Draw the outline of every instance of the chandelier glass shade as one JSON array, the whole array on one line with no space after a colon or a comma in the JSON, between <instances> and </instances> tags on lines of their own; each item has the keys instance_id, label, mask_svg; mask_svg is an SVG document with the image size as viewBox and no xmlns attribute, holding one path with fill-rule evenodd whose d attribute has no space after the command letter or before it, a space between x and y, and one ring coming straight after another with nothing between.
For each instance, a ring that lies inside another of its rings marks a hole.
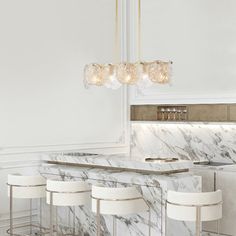
<instances>
[{"instance_id":1,"label":"chandelier glass shade","mask_svg":"<svg viewBox=\"0 0 236 236\"><path fill-rule=\"evenodd\" d=\"M149 79L150 83L159 84L167 84L170 82L172 71L172 62L154 61L152 62L143 62L129 63L107 64L90 64L85 67L85 73L84 71L86 85L104 86L110 88L118 88L122 85L134 85L138 83L140 84L146 83L147 85Z\"/></svg>"},{"instance_id":2,"label":"chandelier glass shade","mask_svg":"<svg viewBox=\"0 0 236 236\"><path fill-rule=\"evenodd\" d=\"M166 84L170 82L172 69L172 61L162 61L158 60L149 62L144 62L140 60L140 51L141 18L141 0L138 0L139 17L138 26L138 35L139 33L138 42L138 50L139 60L133 63L129 62L121 62L110 64L99 64L95 63L91 64L85 66L84 73L84 81L86 86L92 86L90 85L100 86L104 86L108 88L116 89L123 85L136 85L140 87L147 87L153 84ZM116 47L118 51L118 14L118 0L116 0ZM119 55L118 52L115 54ZM115 61L119 61L118 59Z\"/></svg>"},{"instance_id":3,"label":"chandelier glass shade","mask_svg":"<svg viewBox=\"0 0 236 236\"><path fill-rule=\"evenodd\" d=\"M136 84L139 79L140 73L140 67L138 63L119 63L116 67L116 76L118 81L122 84L126 84L131 85Z\"/></svg>"},{"instance_id":4,"label":"chandelier glass shade","mask_svg":"<svg viewBox=\"0 0 236 236\"><path fill-rule=\"evenodd\" d=\"M104 85L105 81L105 75L104 77L105 72L104 67L102 65L96 64L95 63L93 64L86 65L84 75L85 73L85 81L86 81L88 85L93 85L100 86Z\"/></svg>"},{"instance_id":5,"label":"chandelier glass shade","mask_svg":"<svg viewBox=\"0 0 236 236\"><path fill-rule=\"evenodd\" d=\"M171 62L155 61L156 62L152 62L147 65L147 69L148 78L154 83L165 84L170 82L171 72Z\"/></svg>"}]
</instances>

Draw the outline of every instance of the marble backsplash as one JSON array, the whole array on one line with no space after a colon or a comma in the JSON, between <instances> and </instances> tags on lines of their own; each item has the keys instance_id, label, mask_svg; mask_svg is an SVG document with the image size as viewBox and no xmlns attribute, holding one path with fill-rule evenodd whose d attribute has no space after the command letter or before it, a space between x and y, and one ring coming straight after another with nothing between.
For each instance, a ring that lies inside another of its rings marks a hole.
<instances>
[{"instance_id":1,"label":"marble backsplash","mask_svg":"<svg viewBox=\"0 0 236 236\"><path fill-rule=\"evenodd\" d=\"M131 127L131 155L137 158L145 156L172 157L177 157L181 159L190 159L196 161L205 161L209 160L214 161L236 163L236 124L224 123L225 124L207 123L178 123L144 122L132 122Z\"/></svg>"}]
</instances>

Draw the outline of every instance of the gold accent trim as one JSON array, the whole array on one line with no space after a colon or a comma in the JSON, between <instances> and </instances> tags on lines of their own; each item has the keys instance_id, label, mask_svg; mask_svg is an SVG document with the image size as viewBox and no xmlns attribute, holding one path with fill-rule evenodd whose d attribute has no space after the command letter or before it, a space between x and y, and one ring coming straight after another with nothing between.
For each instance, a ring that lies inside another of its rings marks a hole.
<instances>
[{"instance_id":1,"label":"gold accent trim","mask_svg":"<svg viewBox=\"0 0 236 236\"><path fill-rule=\"evenodd\" d=\"M144 200L144 198L142 196L134 198L120 199L109 199L101 198L97 198L93 196L91 196L92 199L102 201L125 201L140 200ZM144 202L147 204L145 200Z\"/></svg>"},{"instance_id":2,"label":"gold accent trim","mask_svg":"<svg viewBox=\"0 0 236 236\"><path fill-rule=\"evenodd\" d=\"M44 227L39 225L33 224L26 224L28 225L16 226L12 228L14 230L26 228L31 227L41 230L41 235L48 235L49 233L49 228ZM29 235L17 233L12 233L11 235L10 231L11 230L10 228L6 230L7 234L8 234L12 236L31 236Z\"/></svg>"},{"instance_id":3,"label":"gold accent trim","mask_svg":"<svg viewBox=\"0 0 236 236\"><path fill-rule=\"evenodd\" d=\"M184 168L176 170L159 171L151 170L146 170L131 168L114 167L108 166L94 165L86 164L74 163L55 161L46 161L46 163L51 164L55 164L69 166L85 167L102 169L118 171L137 172L135 173L149 174L166 175L176 174L185 172L189 172L189 168Z\"/></svg>"},{"instance_id":4,"label":"gold accent trim","mask_svg":"<svg viewBox=\"0 0 236 236\"><path fill-rule=\"evenodd\" d=\"M65 192L61 191L63 192L57 191L53 191L46 189L46 192L51 193L67 194L71 194L84 193L91 192L91 190L78 191L74 192Z\"/></svg>"},{"instance_id":5,"label":"gold accent trim","mask_svg":"<svg viewBox=\"0 0 236 236\"><path fill-rule=\"evenodd\" d=\"M182 204L174 203L167 201L166 201L168 204L176 206L191 207L206 207L213 206L222 205L223 203L223 201L217 202L219 203L209 204L204 204L196 205L192 204L194 205L189 204L191 205L187 204Z\"/></svg>"},{"instance_id":6,"label":"gold accent trim","mask_svg":"<svg viewBox=\"0 0 236 236\"><path fill-rule=\"evenodd\" d=\"M41 187L46 186L46 184L36 185L14 185L7 183L6 185L10 187L10 186L15 187Z\"/></svg>"}]
</instances>

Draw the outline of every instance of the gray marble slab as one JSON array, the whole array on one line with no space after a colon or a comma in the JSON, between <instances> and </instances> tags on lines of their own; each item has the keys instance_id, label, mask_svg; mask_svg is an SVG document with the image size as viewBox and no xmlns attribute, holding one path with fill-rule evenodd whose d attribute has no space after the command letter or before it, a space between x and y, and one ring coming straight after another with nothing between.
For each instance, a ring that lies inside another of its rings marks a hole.
<instances>
[{"instance_id":1,"label":"gray marble slab","mask_svg":"<svg viewBox=\"0 0 236 236\"><path fill-rule=\"evenodd\" d=\"M236 124L222 123L179 123L145 122L132 122L131 127L131 155L135 156L140 158L145 155L152 155L170 157L176 157L187 160L200 161L214 161L236 163Z\"/></svg>"}]
</instances>

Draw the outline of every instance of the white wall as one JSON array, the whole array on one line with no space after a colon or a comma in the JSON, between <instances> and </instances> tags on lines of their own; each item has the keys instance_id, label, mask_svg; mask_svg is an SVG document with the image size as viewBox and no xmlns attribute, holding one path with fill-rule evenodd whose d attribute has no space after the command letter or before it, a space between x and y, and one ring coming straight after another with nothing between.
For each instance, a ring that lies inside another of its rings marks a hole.
<instances>
[{"instance_id":1,"label":"white wall","mask_svg":"<svg viewBox=\"0 0 236 236\"><path fill-rule=\"evenodd\" d=\"M146 1L142 0L142 51L143 59L148 61L159 59L173 61L173 82L171 87L159 85L142 91L133 91L132 103L185 103L230 102L236 102L236 69L235 65L236 57L236 2L233 0L224 1L206 0L181 0L177 1L169 0L152 0Z\"/></svg>"},{"instance_id":2,"label":"white wall","mask_svg":"<svg viewBox=\"0 0 236 236\"><path fill-rule=\"evenodd\" d=\"M31 151L46 150L57 150L96 147L116 147L125 145L124 132L126 127L125 90L121 89L116 91L100 88L85 89L83 83L83 69L85 64L93 62L109 62L113 60L114 37L114 13L115 1L105 0L72 0L68 1L60 0L43 0L39 1L23 0L15 0L11 1L0 1L0 115L1 119L0 126L0 153L17 152L27 149Z\"/></svg>"},{"instance_id":3,"label":"white wall","mask_svg":"<svg viewBox=\"0 0 236 236\"><path fill-rule=\"evenodd\" d=\"M113 61L114 35L114 13L115 1L107 0L42 0L38 1L26 0L1 0L0 5L0 190L0 235L5 235L5 231L9 224L9 208L6 188L7 174L12 173L33 174L37 173L40 162L40 155L34 154L11 155L15 153L21 153L45 151L58 151L77 149L88 149L85 151L114 152L121 152L126 150L127 142L127 126L126 89L121 89L114 91L102 88L93 88L86 90L83 84L83 69L85 64L95 62L104 63ZM29 215L27 201L15 203L15 213L16 223L24 223L29 221Z\"/></svg>"}]
</instances>

